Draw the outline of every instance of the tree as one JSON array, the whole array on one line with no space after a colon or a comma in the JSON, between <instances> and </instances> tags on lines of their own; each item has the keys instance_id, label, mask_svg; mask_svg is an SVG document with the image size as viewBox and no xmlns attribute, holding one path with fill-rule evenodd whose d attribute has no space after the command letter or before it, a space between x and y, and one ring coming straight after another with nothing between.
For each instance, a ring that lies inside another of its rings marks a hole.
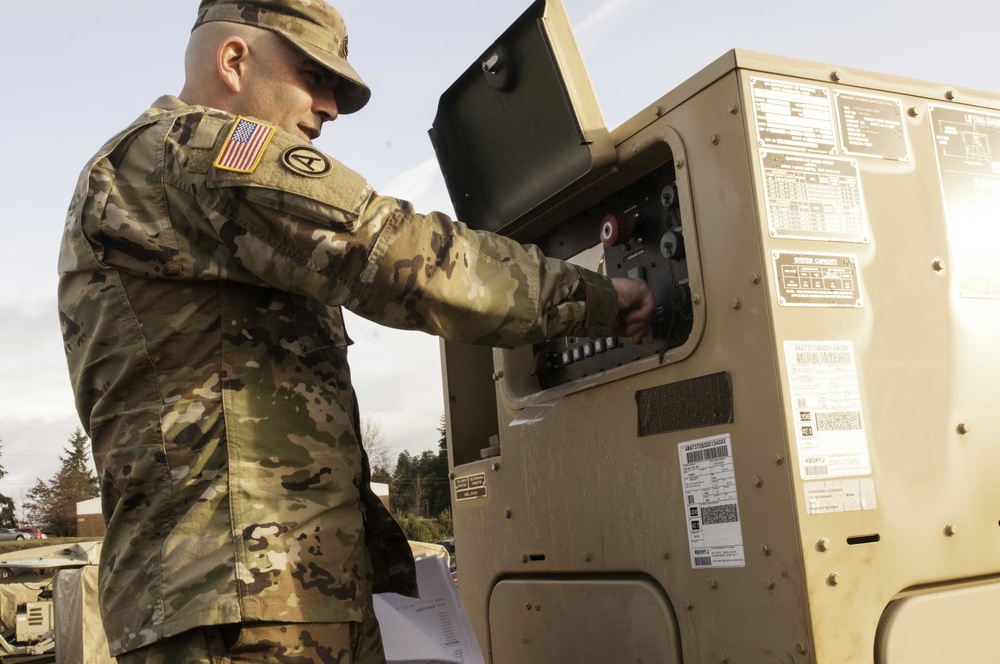
<instances>
[{"instance_id":1,"label":"tree","mask_svg":"<svg viewBox=\"0 0 1000 664\"><path fill-rule=\"evenodd\" d=\"M65 450L66 456L60 456L61 468L49 482L39 479L33 487L27 491L24 507L30 521L37 527L58 536L70 536L76 534L76 503L99 496L99 487L97 478L91 469L88 454L88 439L78 427L68 439L69 447Z\"/></svg>"},{"instance_id":2,"label":"tree","mask_svg":"<svg viewBox=\"0 0 1000 664\"><path fill-rule=\"evenodd\" d=\"M368 456L373 482L390 483L392 475L393 468L390 448L386 440L381 422L369 417L363 417L361 423L361 434L362 444Z\"/></svg>"},{"instance_id":3,"label":"tree","mask_svg":"<svg viewBox=\"0 0 1000 664\"><path fill-rule=\"evenodd\" d=\"M0 527L17 527L14 502L10 497L0 494ZM4 467L0 464L0 480L8 473ZM0 454L2 454L2 439L0 439Z\"/></svg>"},{"instance_id":4,"label":"tree","mask_svg":"<svg viewBox=\"0 0 1000 664\"><path fill-rule=\"evenodd\" d=\"M444 420L442 416L442 422L438 430L441 435L438 453L426 449L420 456L413 456L406 450L399 455L390 484L390 507L394 513L413 515L418 517L435 519L445 510L450 508L450 481L448 476L447 446Z\"/></svg>"}]
</instances>

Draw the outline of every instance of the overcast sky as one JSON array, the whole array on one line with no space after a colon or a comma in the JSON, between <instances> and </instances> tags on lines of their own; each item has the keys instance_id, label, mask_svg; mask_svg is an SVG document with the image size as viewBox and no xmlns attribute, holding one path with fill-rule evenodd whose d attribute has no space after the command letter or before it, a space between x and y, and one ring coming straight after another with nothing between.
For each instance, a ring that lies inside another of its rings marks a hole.
<instances>
[{"instance_id":1,"label":"overcast sky","mask_svg":"<svg viewBox=\"0 0 1000 664\"><path fill-rule=\"evenodd\" d=\"M38 477L49 479L77 421L65 365L56 313L56 256L66 208L80 168L105 140L145 110L160 94L178 94L182 84L182 56L198 0L51 0L1 0L4 11L0 31L0 118L0 435L6 478L0 481L0 491L18 501ZM785 0L672 2L668 0L564 0L609 127L615 127L734 47L941 83L954 87L1000 92L1000 4L993 0L960 0L928 4L899 0L851 0L825 3ZM435 115L438 97L528 5L527 1L433 0L422 2L344 0L336 4L348 21L351 61L373 90L372 102L361 113L343 117L327 128L316 145L366 176L379 191L413 201L419 210L452 210L426 132ZM393 451L436 448L438 422L443 411L437 341L425 335L387 330L352 317L347 324L354 340L350 360L363 414L381 421Z\"/></svg>"}]
</instances>

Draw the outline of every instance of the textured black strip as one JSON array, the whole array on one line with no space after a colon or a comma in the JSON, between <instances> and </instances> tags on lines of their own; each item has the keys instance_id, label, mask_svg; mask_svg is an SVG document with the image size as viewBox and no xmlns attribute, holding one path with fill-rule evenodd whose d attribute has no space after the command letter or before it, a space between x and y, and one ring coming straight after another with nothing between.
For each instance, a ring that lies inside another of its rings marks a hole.
<instances>
[{"instance_id":1,"label":"textured black strip","mask_svg":"<svg viewBox=\"0 0 1000 664\"><path fill-rule=\"evenodd\" d=\"M722 372L638 391L636 397L638 416L638 435L641 437L734 422L732 380L728 372Z\"/></svg>"}]
</instances>

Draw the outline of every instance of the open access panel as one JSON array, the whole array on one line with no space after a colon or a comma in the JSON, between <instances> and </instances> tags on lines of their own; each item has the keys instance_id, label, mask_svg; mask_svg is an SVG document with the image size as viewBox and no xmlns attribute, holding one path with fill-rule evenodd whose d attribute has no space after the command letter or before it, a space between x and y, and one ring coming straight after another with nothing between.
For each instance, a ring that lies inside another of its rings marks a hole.
<instances>
[{"instance_id":1,"label":"open access panel","mask_svg":"<svg viewBox=\"0 0 1000 664\"><path fill-rule=\"evenodd\" d=\"M431 133L459 216L473 227L500 232L605 274L646 279L657 296L656 343L637 346L622 338L566 338L509 351L442 344L460 592L488 660L497 664L529 662L897 662L986 661L1000 651L995 619L1000 613L1000 429L997 332L1000 323L1000 96L734 49L612 131L606 131L560 3L536 2L444 95Z\"/></svg>"}]
</instances>

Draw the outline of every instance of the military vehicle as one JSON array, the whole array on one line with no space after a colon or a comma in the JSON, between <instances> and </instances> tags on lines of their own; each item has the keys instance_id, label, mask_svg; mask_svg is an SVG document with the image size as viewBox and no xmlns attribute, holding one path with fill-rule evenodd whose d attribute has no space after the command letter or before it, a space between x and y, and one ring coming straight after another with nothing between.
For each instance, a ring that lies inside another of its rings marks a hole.
<instances>
[{"instance_id":1,"label":"military vehicle","mask_svg":"<svg viewBox=\"0 0 1000 664\"><path fill-rule=\"evenodd\" d=\"M459 589L488 662L807 664L994 661L1000 651L1000 446L998 331L1000 324L1000 95L733 49L611 131L606 127L561 3L536 1L442 96L431 134L458 217L478 228L499 232L605 274L643 278L657 295L656 342L637 346L622 338L567 338L512 351L442 344L456 544L462 560Z\"/></svg>"}]
</instances>

